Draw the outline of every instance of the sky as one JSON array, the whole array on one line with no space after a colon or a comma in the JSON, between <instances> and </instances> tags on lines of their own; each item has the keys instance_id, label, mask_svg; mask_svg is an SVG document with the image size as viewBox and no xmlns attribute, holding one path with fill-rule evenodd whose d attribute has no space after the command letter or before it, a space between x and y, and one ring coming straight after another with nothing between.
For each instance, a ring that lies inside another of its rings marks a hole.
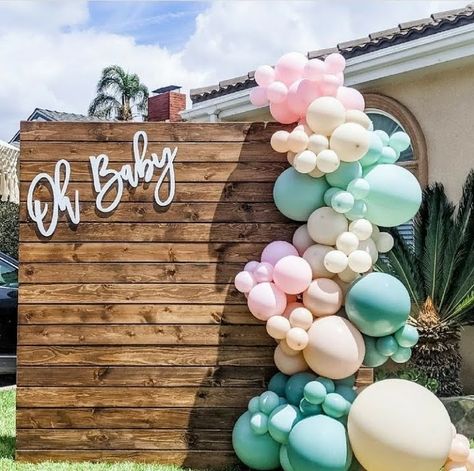
<instances>
[{"instance_id":1,"label":"sky","mask_svg":"<svg viewBox=\"0 0 474 471\"><path fill-rule=\"evenodd\" d=\"M197 1L149 1L27 0L0 0L0 139L8 141L18 129L20 121L27 118L36 107L60 111L86 114L102 69L116 63L129 71L137 73L150 90L170 84L179 85L187 89L213 84L232 77L242 75L262 64L273 64L283 53L293 51L305 52L335 45L340 42L365 36L369 33L396 26L400 22L427 17L431 13L465 6L469 1L387 0L245 0Z\"/></svg>"}]
</instances>

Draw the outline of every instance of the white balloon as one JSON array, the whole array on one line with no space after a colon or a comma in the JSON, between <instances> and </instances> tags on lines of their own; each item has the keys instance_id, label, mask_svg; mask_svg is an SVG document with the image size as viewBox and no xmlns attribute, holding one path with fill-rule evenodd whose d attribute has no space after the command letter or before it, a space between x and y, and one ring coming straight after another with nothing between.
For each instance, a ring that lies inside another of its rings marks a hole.
<instances>
[{"instance_id":1,"label":"white balloon","mask_svg":"<svg viewBox=\"0 0 474 471\"><path fill-rule=\"evenodd\" d=\"M339 235L336 241L336 248L341 251L348 256L352 252L358 248L360 242L358 237L352 232L344 232Z\"/></svg>"},{"instance_id":2,"label":"white balloon","mask_svg":"<svg viewBox=\"0 0 474 471\"><path fill-rule=\"evenodd\" d=\"M376 243L380 234L380 231L378 226L374 224L372 224L372 228L373 228L371 237Z\"/></svg>"},{"instance_id":3,"label":"white balloon","mask_svg":"<svg viewBox=\"0 0 474 471\"><path fill-rule=\"evenodd\" d=\"M316 165L319 170L325 173L331 173L335 171L340 165L340 160L336 153L333 150L327 149L321 151L317 156L316 161Z\"/></svg>"},{"instance_id":4,"label":"white balloon","mask_svg":"<svg viewBox=\"0 0 474 471\"><path fill-rule=\"evenodd\" d=\"M339 250L333 250L328 252L324 258L324 265L329 272L334 273L339 273L343 271L347 268L348 264L348 259L347 255L343 252Z\"/></svg>"},{"instance_id":5,"label":"white balloon","mask_svg":"<svg viewBox=\"0 0 474 471\"><path fill-rule=\"evenodd\" d=\"M337 276L339 279L346 283L350 283L356 279L360 276L358 272L353 271L351 268L347 267L344 271L340 272Z\"/></svg>"},{"instance_id":6,"label":"white balloon","mask_svg":"<svg viewBox=\"0 0 474 471\"><path fill-rule=\"evenodd\" d=\"M312 134L309 136L309 140L307 148L312 151L317 155L318 154L329 147L329 141L327 137L323 135L319 134Z\"/></svg>"},{"instance_id":7,"label":"white balloon","mask_svg":"<svg viewBox=\"0 0 474 471\"><path fill-rule=\"evenodd\" d=\"M301 257L309 247L315 243L311 238L307 229L307 225L305 224L301 226L294 232L292 240L292 244L297 250Z\"/></svg>"},{"instance_id":8,"label":"white balloon","mask_svg":"<svg viewBox=\"0 0 474 471\"><path fill-rule=\"evenodd\" d=\"M315 153L309 150L305 150L296 154L293 160L293 166L295 170L301 173L309 173L315 169L317 160Z\"/></svg>"},{"instance_id":9,"label":"white balloon","mask_svg":"<svg viewBox=\"0 0 474 471\"><path fill-rule=\"evenodd\" d=\"M334 246L336 243L337 237L343 232L347 231L348 226L348 222L345 216L338 213L329 207L321 207L313 212L310 216L307 223L309 233L312 239L321 244Z\"/></svg>"},{"instance_id":10,"label":"white balloon","mask_svg":"<svg viewBox=\"0 0 474 471\"><path fill-rule=\"evenodd\" d=\"M380 232L377 239L376 244L377 249L380 253L384 253L388 252L393 249L394 244L394 240L391 234L386 232Z\"/></svg>"},{"instance_id":11,"label":"white balloon","mask_svg":"<svg viewBox=\"0 0 474 471\"><path fill-rule=\"evenodd\" d=\"M359 242L358 250L360 250L364 251L369 254L372 260L372 264L376 263L378 259L378 251L375 243L370 237L369 239L362 241Z\"/></svg>"},{"instance_id":12,"label":"white balloon","mask_svg":"<svg viewBox=\"0 0 474 471\"><path fill-rule=\"evenodd\" d=\"M349 226L349 231L353 233L361 240L365 240L372 236L373 229L373 225L366 219L358 219L351 222Z\"/></svg>"},{"instance_id":13,"label":"white balloon","mask_svg":"<svg viewBox=\"0 0 474 471\"><path fill-rule=\"evenodd\" d=\"M369 129L371 125L371 121L367 114L366 115L363 111L357 110L348 110L346 113L346 122L349 122L358 124L368 130Z\"/></svg>"},{"instance_id":14,"label":"white balloon","mask_svg":"<svg viewBox=\"0 0 474 471\"><path fill-rule=\"evenodd\" d=\"M290 315L289 320L291 327L298 327L307 330L310 328L313 322L313 316L310 310L304 307L297 307L292 311Z\"/></svg>"},{"instance_id":15,"label":"white balloon","mask_svg":"<svg viewBox=\"0 0 474 471\"><path fill-rule=\"evenodd\" d=\"M348 262L349 268L355 272L360 273L364 273L372 268L372 259L369 253L362 250L357 250L353 252L348 256Z\"/></svg>"},{"instance_id":16,"label":"white balloon","mask_svg":"<svg viewBox=\"0 0 474 471\"><path fill-rule=\"evenodd\" d=\"M291 151L297 153L301 152L306 149L309 139L305 132L300 130L293 130L289 135L287 140L288 148Z\"/></svg>"},{"instance_id":17,"label":"white balloon","mask_svg":"<svg viewBox=\"0 0 474 471\"><path fill-rule=\"evenodd\" d=\"M340 125L344 123L345 119L345 109L340 101L333 97L320 97L313 101L308 108L305 120L314 133L320 134L328 136Z\"/></svg>"},{"instance_id":18,"label":"white balloon","mask_svg":"<svg viewBox=\"0 0 474 471\"><path fill-rule=\"evenodd\" d=\"M309 264L311 266L313 279L320 278L331 278L334 274L326 269L324 265L324 259L327 253L333 250L333 247L325 245L319 244L315 244L311 246L304 252L303 257Z\"/></svg>"},{"instance_id":19,"label":"white balloon","mask_svg":"<svg viewBox=\"0 0 474 471\"><path fill-rule=\"evenodd\" d=\"M289 134L288 132L283 130L278 130L280 131L277 131L272 135L270 143L272 148L277 152L282 153L288 152L289 151L288 140Z\"/></svg>"},{"instance_id":20,"label":"white balloon","mask_svg":"<svg viewBox=\"0 0 474 471\"><path fill-rule=\"evenodd\" d=\"M304 349L308 345L309 339L307 332L303 329L299 327L293 327L287 332L286 337L286 341L288 346L292 349L296 351L300 351Z\"/></svg>"},{"instance_id":21,"label":"white balloon","mask_svg":"<svg viewBox=\"0 0 474 471\"><path fill-rule=\"evenodd\" d=\"M267 332L272 338L277 339L284 339L287 333L291 328L289 320L285 317L276 315L278 316L273 316L269 318L266 324L266 328Z\"/></svg>"},{"instance_id":22,"label":"white balloon","mask_svg":"<svg viewBox=\"0 0 474 471\"><path fill-rule=\"evenodd\" d=\"M333 132L330 138L330 148L336 152L340 160L347 162L353 162L362 158L367 152L369 147L370 137L369 132L359 124L353 123L344 123L337 127Z\"/></svg>"}]
</instances>

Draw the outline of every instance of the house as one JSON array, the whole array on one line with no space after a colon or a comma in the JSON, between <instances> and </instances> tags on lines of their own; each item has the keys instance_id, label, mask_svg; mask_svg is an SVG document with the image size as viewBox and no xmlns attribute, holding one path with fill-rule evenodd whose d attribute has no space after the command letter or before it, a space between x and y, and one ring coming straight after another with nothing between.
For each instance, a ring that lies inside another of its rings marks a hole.
<instances>
[{"instance_id":1,"label":"house","mask_svg":"<svg viewBox=\"0 0 474 471\"><path fill-rule=\"evenodd\" d=\"M365 95L367 110L377 128L391 132L399 128L409 133L412 139L411 152L404 156L406 163L417 176L421 183L443 182L449 197L457 201L461 193L462 185L469 170L474 167L474 39L474 4L461 9L435 13L428 17L400 24L388 30L372 33L365 37L342 43L333 48L307 52L308 58L321 58L332 52L340 52L347 59L346 84L357 88ZM252 71L238 77L225 79L214 85L191 90L192 106L180 114L185 120L203 122L273 120L267 107L257 108L250 103L249 92L256 85ZM468 392L474 393L474 327L469 327L463 333L462 351L464 359L463 381Z\"/></svg>"}]
</instances>

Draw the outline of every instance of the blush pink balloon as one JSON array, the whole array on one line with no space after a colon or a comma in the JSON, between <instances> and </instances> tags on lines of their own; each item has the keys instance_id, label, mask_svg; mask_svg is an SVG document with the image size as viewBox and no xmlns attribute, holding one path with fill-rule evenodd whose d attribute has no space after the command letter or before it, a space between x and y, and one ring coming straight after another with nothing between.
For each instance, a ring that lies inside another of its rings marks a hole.
<instances>
[{"instance_id":1,"label":"blush pink balloon","mask_svg":"<svg viewBox=\"0 0 474 471\"><path fill-rule=\"evenodd\" d=\"M265 282L256 285L249 293L247 300L250 312L259 320L266 321L271 317L277 315L282 315L287 305L287 299L285 293L277 287L274 283Z\"/></svg>"},{"instance_id":2,"label":"blush pink balloon","mask_svg":"<svg viewBox=\"0 0 474 471\"><path fill-rule=\"evenodd\" d=\"M273 272L273 278L276 285L284 292L290 294L297 294L301 293L307 289L312 280L312 271L311 267L306 260L298 256L290 255L279 260L275 266Z\"/></svg>"},{"instance_id":3,"label":"blush pink balloon","mask_svg":"<svg viewBox=\"0 0 474 471\"><path fill-rule=\"evenodd\" d=\"M283 82L279 81L275 81L266 88L266 92L268 100L272 103L281 103L285 101L287 97L288 93L288 88Z\"/></svg>"},{"instance_id":4,"label":"blush pink balloon","mask_svg":"<svg viewBox=\"0 0 474 471\"><path fill-rule=\"evenodd\" d=\"M355 110L364 111L365 107L365 101L363 96L357 89L341 86L337 91L336 97L344 106L348 110Z\"/></svg>"},{"instance_id":5,"label":"blush pink balloon","mask_svg":"<svg viewBox=\"0 0 474 471\"><path fill-rule=\"evenodd\" d=\"M299 119L299 115L290 110L287 101L280 103L270 103L270 110L271 114L276 121L285 124L290 124L295 122Z\"/></svg>"},{"instance_id":6,"label":"blush pink balloon","mask_svg":"<svg viewBox=\"0 0 474 471\"><path fill-rule=\"evenodd\" d=\"M247 271L252 273L259 265L261 263L257 261L249 261L251 262L247 262L247 263L244 267L244 271Z\"/></svg>"},{"instance_id":7,"label":"blush pink balloon","mask_svg":"<svg viewBox=\"0 0 474 471\"><path fill-rule=\"evenodd\" d=\"M319 59L311 59L305 65L303 73L303 77L312 81L321 80L322 76L326 73L326 66L324 62Z\"/></svg>"},{"instance_id":8,"label":"blush pink balloon","mask_svg":"<svg viewBox=\"0 0 474 471\"><path fill-rule=\"evenodd\" d=\"M339 73L344 71L346 64L346 60L341 54L337 53L332 53L326 57L324 62L328 73L334 74Z\"/></svg>"},{"instance_id":9,"label":"blush pink balloon","mask_svg":"<svg viewBox=\"0 0 474 471\"><path fill-rule=\"evenodd\" d=\"M291 314L296 308L300 308L304 307L303 303L294 301L295 302L290 302L288 301L287 305L283 314L284 317L289 318Z\"/></svg>"},{"instance_id":10,"label":"blush pink balloon","mask_svg":"<svg viewBox=\"0 0 474 471\"><path fill-rule=\"evenodd\" d=\"M278 261L283 258L290 255L299 256L297 249L293 245L288 242L284 241L274 241L267 245L263 250L261 256L261 262L266 262L274 266L275 266Z\"/></svg>"},{"instance_id":11,"label":"blush pink balloon","mask_svg":"<svg viewBox=\"0 0 474 471\"><path fill-rule=\"evenodd\" d=\"M258 86L260 87L253 88L250 92L250 99L251 103L255 106L261 107L262 106L266 106L268 103L267 93L265 88Z\"/></svg>"},{"instance_id":12,"label":"blush pink balloon","mask_svg":"<svg viewBox=\"0 0 474 471\"><path fill-rule=\"evenodd\" d=\"M290 86L293 82L302 78L304 68L307 62L306 56L300 53L296 52L290 52L280 57L276 64L275 69L275 79L283 82L287 85Z\"/></svg>"},{"instance_id":13,"label":"blush pink balloon","mask_svg":"<svg viewBox=\"0 0 474 471\"><path fill-rule=\"evenodd\" d=\"M246 271L240 271L236 276L234 282L236 288L239 292L244 293L249 293L253 287L257 284L255 277L250 272Z\"/></svg>"},{"instance_id":14,"label":"blush pink balloon","mask_svg":"<svg viewBox=\"0 0 474 471\"><path fill-rule=\"evenodd\" d=\"M450 451L449 452L449 459L456 462L461 463L465 463L469 457L470 450L469 445L469 441L467 441L457 438L457 435L452 442Z\"/></svg>"},{"instance_id":15,"label":"blush pink balloon","mask_svg":"<svg viewBox=\"0 0 474 471\"><path fill-rule=\"evenodd\" d=\"M302 80L298 80L291 85L288 90L287 102L289 107L290 111L296 114L301 117L305 115L307 106L298 93L298 87Z\"/></svg>"},{"instance_id":16,"label":"blush pink balloon","mask_svg":"<svg viewBox=\"0 0 474 471\"><path fill-rule=\"evenodd\" d=\"M335 75L329 74L325 74L319 82L320 87L322 96L330 96L335 97L340 86L340 81Z\"/></svg>"},{"instance_id":17,"label":"blush pink balloon","mask_svg":"<svg viewBox=\"0 0 474 471\"><path fill-rule=\"evenodd\" d=\"M297 92L301 100L303 101L304 105L305 114L309 106L313 101L321 96L321 89L317 82L312 81L307 79L303 79L299 84Z\"/></svg>"},{"instance_id":18,"label":"blush pink balloon","mask_svg":"<svg viewBox=\"0 0 474 471\"><path fill-rule=\"evenodd\" d=\"M257 84L263 87L266 87L272 83L275 79L275 72L272 66L266 65L262 65L257 68L254 75L255 80Z\"/></svg>"},{"instance_id":19,"label":"blush pink balloon","mask_svg":"<svg viewBox=\"0 0 474 471\"><path fill-rule=\"evenodd\" d=\"M273 272L274 270L273 265L267 262L263 262L258 265L258 266L253 272L252 274L257 282L259 283L264 282L269 282L273 281Z\"/></svg>"}]
</instances>

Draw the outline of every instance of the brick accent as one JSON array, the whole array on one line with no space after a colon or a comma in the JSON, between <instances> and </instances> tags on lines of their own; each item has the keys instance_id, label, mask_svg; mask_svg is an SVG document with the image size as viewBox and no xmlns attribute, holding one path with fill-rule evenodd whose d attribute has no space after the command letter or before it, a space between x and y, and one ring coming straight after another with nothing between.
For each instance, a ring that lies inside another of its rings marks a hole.
<instances>
[{"instance_id":1,"label":"brick accent","mask_svg":"<svg viewBox=\"0 0 474 471\"><path fill-rule=\"evenodd\" d=\"M186 95L176 92L167 92L154 96L148 98L148 121L161 122L159 121L178 122L182 120L179 113L186 108Z\"/></svg>"}]
</instances>

